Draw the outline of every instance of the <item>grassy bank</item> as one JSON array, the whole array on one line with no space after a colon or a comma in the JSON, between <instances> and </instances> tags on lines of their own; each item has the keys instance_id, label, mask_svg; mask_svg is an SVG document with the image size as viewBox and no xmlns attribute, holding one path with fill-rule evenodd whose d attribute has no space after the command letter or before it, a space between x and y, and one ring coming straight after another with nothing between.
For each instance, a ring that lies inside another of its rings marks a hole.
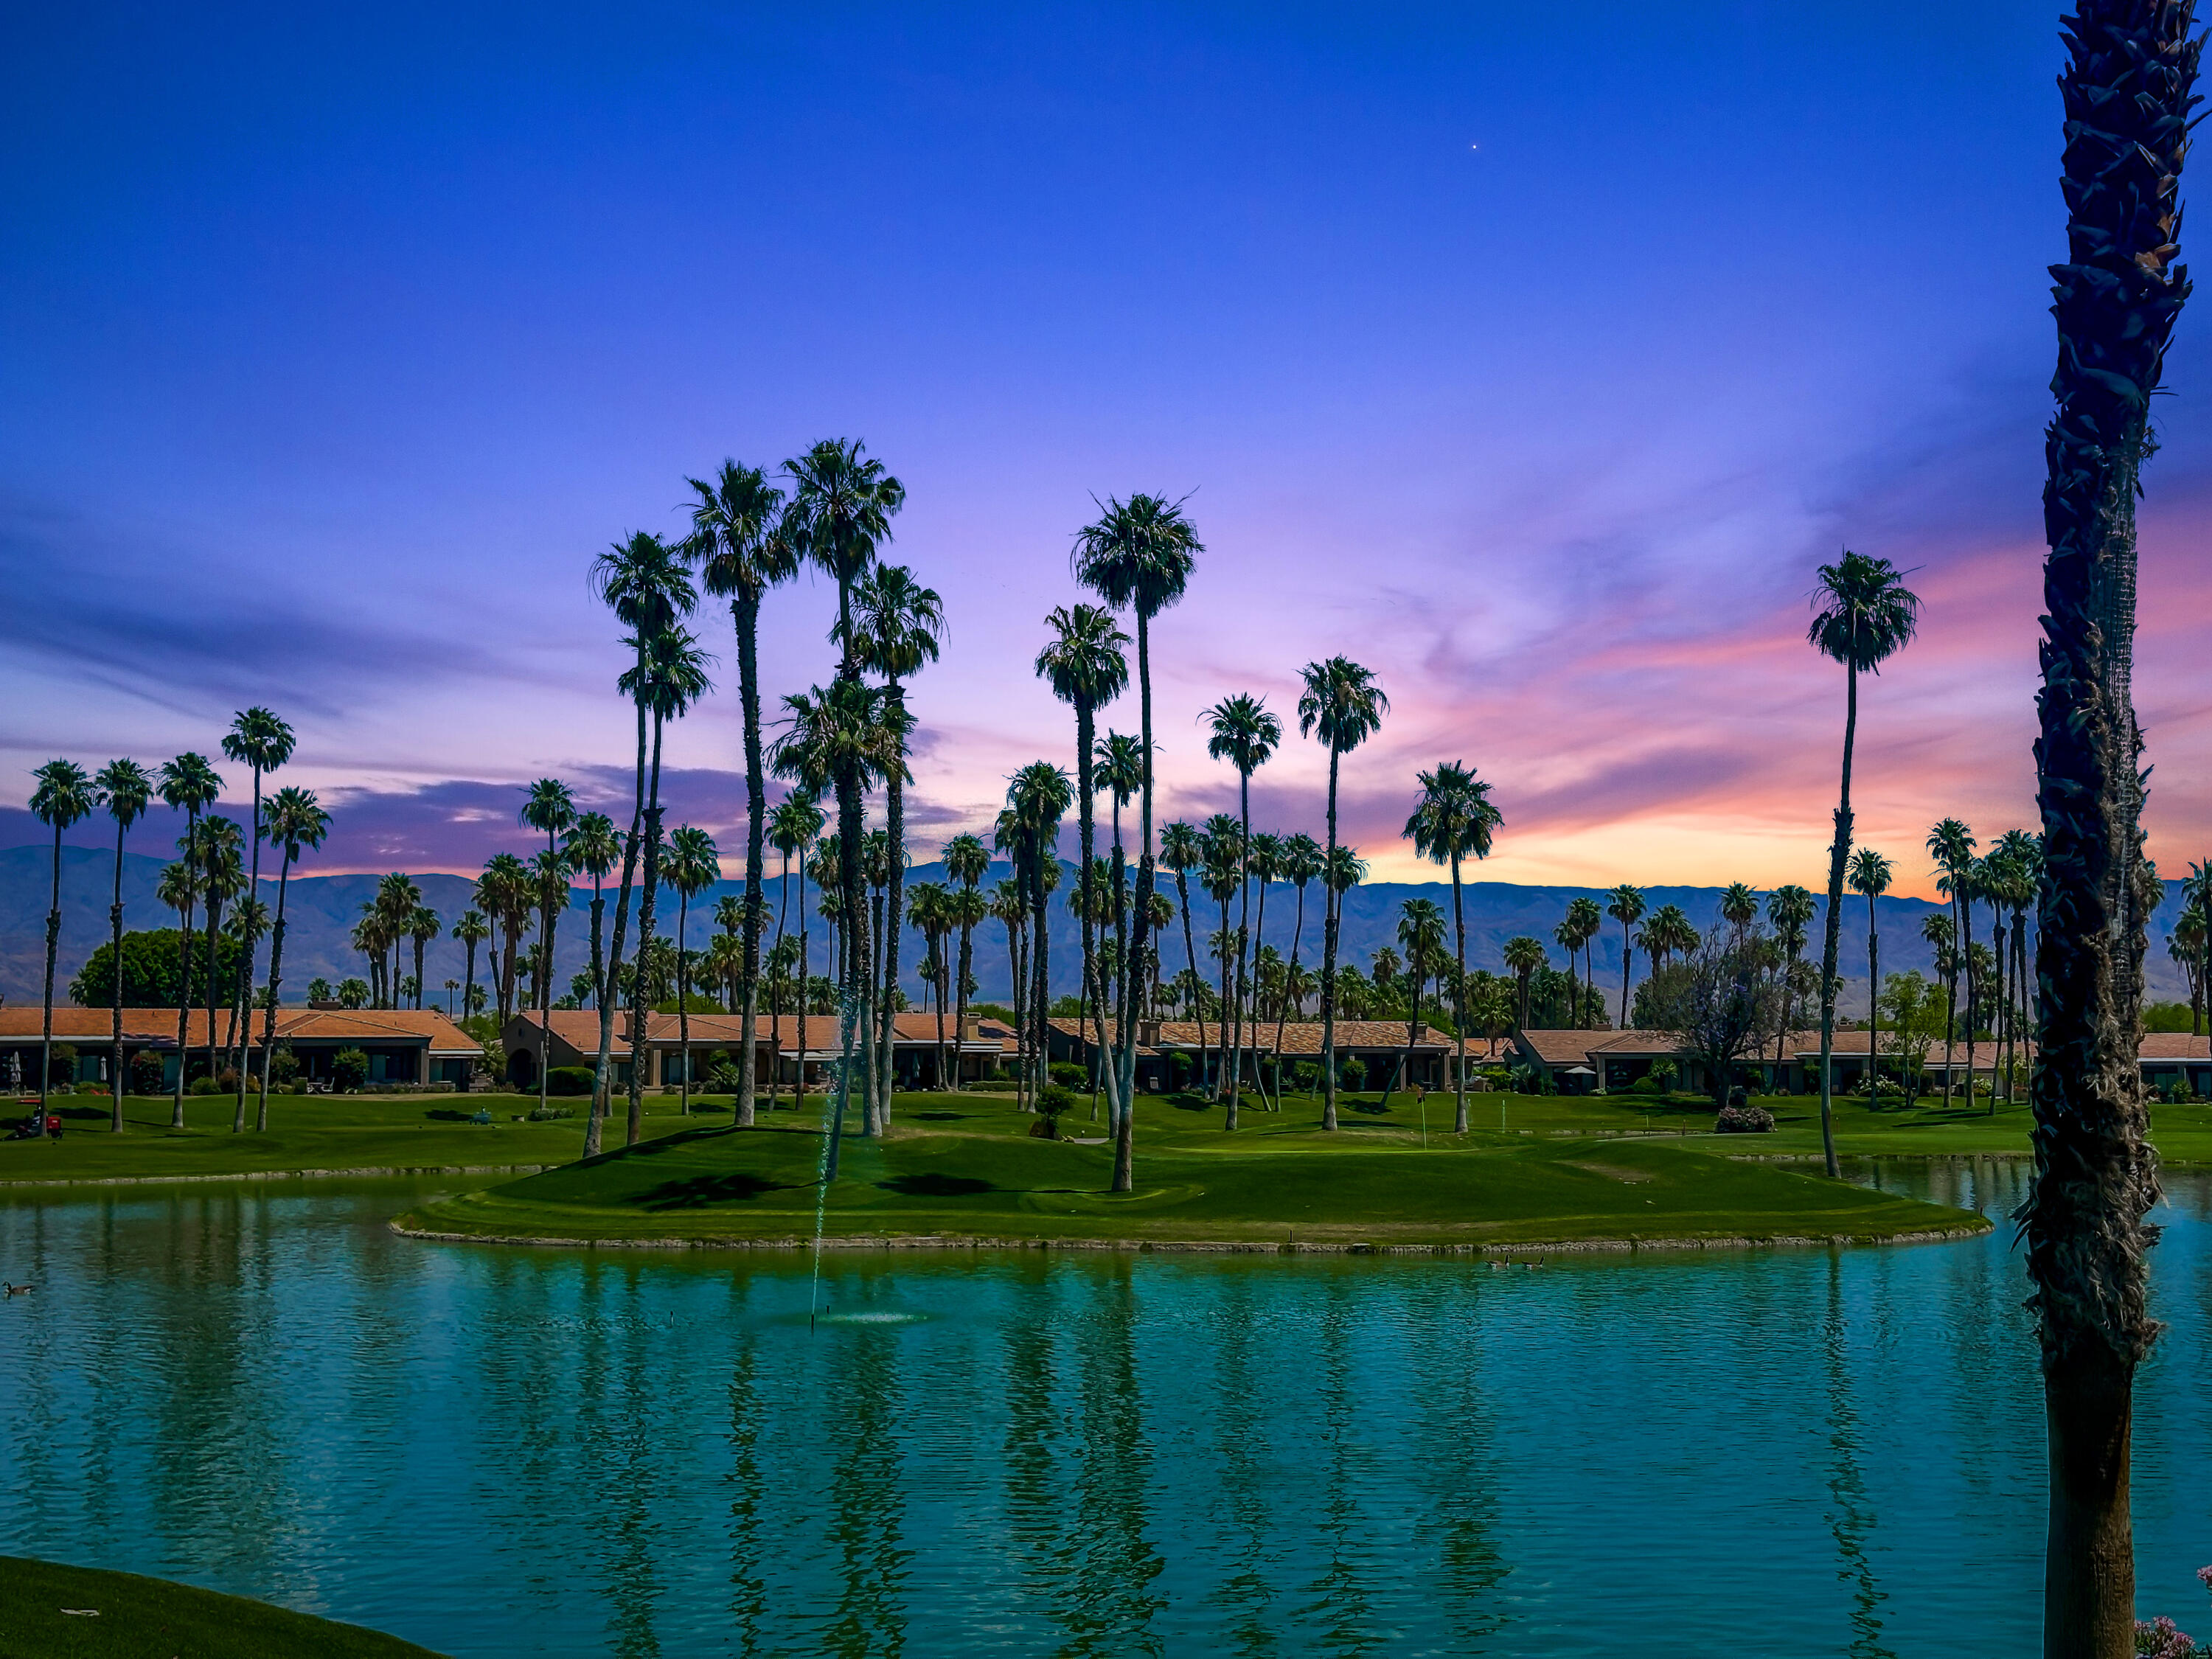
<instances>
[{"instance_id":1,"label":"grassy bank","mask_svg":"<svg viewBox=\"0 0 2212 1659\"><path fill-rule=\"evenodd\" d=\"M54 1103L65 1121L60 1141L0 1141L0 1188L10 1183L269 1174L310 1170L428 1170L551 1165L572 1161L580 1154L584 1132L581 1101L576 1116L537 1123L520 1120L538 1103L536 1095L272 1097L269 1133L232 1133L234 1102L228 1097L188 1097L185 1130L170 1129L171 1098L125 1098L125 1133L112 1134L107 1100L64 1097ZM643 1133L653 1137L688 1126L674 1099L648 1095ZM619 1101L609 1127L617 1145L624 1130ZM482 1126L470 1120L481 1109L493 1120ZM717 1108L726 1121L726 1100Z\"/></svg>"},{"instance_id":2,"label":"grassy bank","mask_svg":"<svg viewBox=\"0 0 2212 1659\"><path fill-rule=\"evenodd\" d=\"M148 1655L179 1659L438 1659L430 1650L373 1631L301 1614L249 1599L229 1596L154 1578L14 1558L0 1558L0 1650L10 1659L147 1659Z\"/></svg>"},{"instance_id":3,"label":"grassy bank","mask_svg":"<svg viewBox=\"0 0 2212 1659\"><path fill-rule=\"evenodd\" d=\"M1483 1131L1462 1139L1432 1131L1424 1148L1417 1108L1346 1112L1345 1132L1328 1136L1297 1110L1255 1116L1234 1136L1219 1132L1216 1113L1191 1100L1140 1101L1139 1192L1112 1196L1110 1147L1036 1139L1003 1098L912 1097L886 1141L847 1140L839 1178L823 1198L817 1182L823 1138L811 1123L786 1120L748 1133L720 1128L667 1136L637 1149L443 1200L401 1218L403 1227L471 1237L616 1242L778 1243L812 1238L818 1199L829 1238L1334 1246L1481 1247L1548 1243L1806 1238L1871 1240L1911 1233L1981 1230L1982 1221L1956 1211L1720 1155L1721 1147L1670 1138ZM1090 1127L1080 1114L1064 1126L1079 1135Z\"/></svg>"}]
</instances>

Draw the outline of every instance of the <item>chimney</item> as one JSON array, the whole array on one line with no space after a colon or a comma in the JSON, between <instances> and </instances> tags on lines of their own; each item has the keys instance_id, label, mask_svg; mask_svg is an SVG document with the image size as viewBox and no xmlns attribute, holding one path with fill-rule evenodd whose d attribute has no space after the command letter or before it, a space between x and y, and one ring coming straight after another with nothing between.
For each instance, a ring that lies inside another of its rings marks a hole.
<instances>
[{"instance_id":1,"label":"chimney","mask_svg":"<svg viewBox=\"0 0 2212 1659\"><path fill-rule=\"evenodd\" d=\"M1157 1018L1139 1019L1138 1033L1139 1046L1147 1048L1158 1048L1161 1041L1162 1022Z\"/></svg>"},{"instance_id":2,"label":"chimney","mask_svg":"<svg viewBox=\"0 0 2212 1659\"><path fill-rule=\"evenodd\" d=\"M960 1024L958 1041L963 1044L981 1041L981 1016L971 1013L963 1018Z\"/></svg>"}]
</instances>

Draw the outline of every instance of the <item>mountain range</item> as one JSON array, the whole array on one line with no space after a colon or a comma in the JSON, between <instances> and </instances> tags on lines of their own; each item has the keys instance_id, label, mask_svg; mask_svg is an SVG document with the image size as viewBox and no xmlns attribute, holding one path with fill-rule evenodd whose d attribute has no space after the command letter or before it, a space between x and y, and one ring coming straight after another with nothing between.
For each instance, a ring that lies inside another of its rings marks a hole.
<instances>
[{"instance_id":1,"label":"mountain range","mask_svg":"<svg viewBox=\"0 0 2212 1659\"><path fill-rule=\"evenodd\" d=\"M286 1000L302 1000L310 978L367 977L365 961L349 947L349 931L380 878L369 874L295 876L287 902ZM40 1000L52 866L50 845L0 850L0 998L16 1003ZM1504 940L1524 933L1545 941L1557 967L1565 960L1551 935L1574 897L1607 898L1602 889L1469 881L1464 886L1468 965L1499 971ZM58 1000L90 951L108 938L112 853L65 846L62 850L61 927L56 986ZM1345 961L1364 963L1393 939L1401 902L1426 896L1450 915L1450 885L1441 883L1364 884L1346 895L1340 947ZM1936 904L1909 897L1884 897L1878 905L1884 971L1932 970L1932 951L1919 930ZM164 860L126 853L122 873L126 929L175 927L177 918L155 898ZM1841 960L1844 1011L1862 1013L1867 1005L1865 901L1850 896L1844 908ZM2153 1000L2186 1000L2186 981L2166 951L2167 930L2180 910L2177 882L2166 882L2167 900L2154 918L2147 972ZM1079 975L1079 927L1060 899L1072 888L1073 866L1066 866L1051 915L1050 969L1055 991L1074 992ZM974 969L981 1000L1005 1000L1012 985L1004 927L993 921L976 932ZM556 932L559 984L588 963L589 888L573 891L570 913ZM1674 902L1702 929L1717 922L1720 887L1656 886L1644 890L1650 908ZM449 926L469 904L473 882L463 875L417 874L423 901ZM1593 947L1596 979L1617 1018L1622 945L1620 925L1609 920ZM1297 892L1279 884L1268 893L1263 939L1287 953ZM425 976L434 989L464 975L462 946L443 938L428 947ZM741 884L725 880L690 906L693 948L704 944L719 898L741 890ZM1321 949L1318 886L1310 890L1301 959L1316 963ZM920 1000L914 968L921 957L921 939L909 930L901 953L902 980ZM1194 892L1198 950L1220 920L1211 901ZM1170 975L1185 965L1180 921L1165 944L1165 965ZM678 919L672 894L662 896L660 929L672 934ZM908 883L944 880L941 866L912 866ZM792 878L790 927L797 928L799 881ZM772 926L779 890L773 858L769 890ZM816 919L814 967L822 971L821 923ZM1978 909L1975 936L1986 939L1990 914ZM1816 918L1809 935L1817 958L1823 925ZM264 898L274 905L276 881L264 874ZM1172 875L1163 871L1163 888L1173 896Z\"/></svg>"}]
</instances>

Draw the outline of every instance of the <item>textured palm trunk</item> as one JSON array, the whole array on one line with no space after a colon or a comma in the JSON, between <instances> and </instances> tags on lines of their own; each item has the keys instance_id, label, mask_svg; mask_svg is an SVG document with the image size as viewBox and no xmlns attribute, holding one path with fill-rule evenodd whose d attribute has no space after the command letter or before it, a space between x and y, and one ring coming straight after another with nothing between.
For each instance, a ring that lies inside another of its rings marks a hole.
<instances>
[{"instance_id":1,"label":"textured palm trunk","mask_svg":"<svg viewBox=\"0 0 2212 1659\"><path fill-rule=\"evenodd\" d=\"M1280 1111L1285 1086L1284 1070L1284 1046L1290 1000L1288 988L1299 964L1299 953L1302 942L1304 884L1301 882L1297 884L1297 899L1294 924L1293 949L1285 981L1285 992L1279 1004L1274 1048L1276 1071L1275 1084L1276 1109ZM1463 928L1462 945L1463 956Z\"/></svg>"},{"instance_id":2,"label":"textured palm trunk","mask_svg":"<svg viewBox=\"0 0 2212 1659\"><path fill-rule=\"evenodd\" d=\"M1117 1021L1127 1015L1130 1001L1131 964L1128 951L1127 870L1120 817L1121 801L1117 793L1114 800L1112 829L1114 864L1113 894L1115 937L1112 985ZM1123 1034L1117 1025L1112 1050L1102 1048L1102 1063L1108 1070L1109 1115L1117 1129L1123 1101L1117 1074L1119 1050Z\"/></svg>"},{"instance_id":3,"label":"textured palm trunk","mask_svg":"<svg viewBox=\"0 0 2212 1659\"><path fill-rule=\"evenodd\" d=\"M1034 1106L1042 1107L1042 1091L1049 1079L1049 991L1048 897L1044 878L1045 860L1054 856L1053 846L1041 836L1032 860L1032 927L1034 958L1031 996L1035 1038L1032 1064L1031 1100Z\"/></svg>"},{"instance_id":4,"label":"textured palm trunk","mask_svg":"<svg viewBox=\"0 0 2212 1659\"><path fill-rule=\"evenodd\" d=\"M1140 720L1140 845L1130 941L1130 954L1124 969L1119 1027L1119 1097L1112 1191L1121 1194L1133 1191L1134 1116L1133 1110L1134 1076L1142 970L1149 928L1149 902L1154 889L1152 729L1149 659L1149 618L1140 605L1136 611Z\"/></svg>"},{"instance_id":5,"label":"textured palm trunk","mask_svg":"<svg viewBox=\"0 0 2212 1659\"><path fill-rule=\"evenodd\" d=\"M1078 889L1082 963L1081 997L1086 1006L1096 1040L1092 1047L1091 1082L1091 1116L1095 1121L1103 1072L1107 1069L1107 1019L1101 980L1094 888L1095 821L1094 711L1088 700L1079 700L1075 706L1077 734L1077 791L1079 872Z\"/></svg>"},{"instance_id":6,"label":"textured palm trunk","mask_svg":"<svg viewBox=\"0 0 2212 1659\"><path fill-rule=\"evenodd\" d=\"M635 1146L641 1137L642 1099L650 1060L647 1041L651 1008L646 992L646 965L653 937L661 845L662 808L659 797L665 720L656 708L652 720L652 745L646 801L639 906L638 942L633 957L634 988L630 1001L631 1078L628 1092L625 1146Z\"/></svg>"},{"instance_id":7,"label":"textured palm trunk","mask_svg":"<svg viewBox=\"0 0 2212 1659\"><path fill-rule=\"evenodd\" d=\"M688 891L679 891L679 922L678 948L678 990L680 1057L682 1068L681 1093L681 1115L689 1117L691 1082L691 1051L689 1033L688 1001Z\"/></svg>"},{"instance_id":8,"label":"textured palm trunk","mask_svg":"<svg viewBox=\"0 0 2212 1659\"><path fill-rule=\"evenodd\" d=\"M1334 878L1334 854L1337 845L1337 798L1340 753L1334 743L1330 748L1327 806L1327 863L1324 872L1324 923L1323 962L1321 988L1322 1060L1324 1090L1322 1130L1333 1132L1339 1128L1334 1036L1336 955L1339 936L1338 896Z\"/></svg>"},{"instance_id":9,"label":"textured palm trunk","mask_svg":"<svg viewBox=\"0 0 2212 1659\"><path fill-rule=\"evenodd\" d=\"M179 978L177 988L178 1019L176 1049L179 1064L173 1099L172 1128L182 1130L185 1127L184 1105L191 978L194 907L189 906L181 913ZM185 846L189 849L196 845L198 812L190 811Z\"/></svg>"},{"instance_id":10,"label":"textured palm trunk","mask_svg":"<svg viewBox=\"0 0 2212 1659\"><path fill-rule=\"evenodd\" d=\"M963 922L961 930L961 939L955 995L955 1029L960 1042L965 1041L965 1020L969 993L968 988L972 971L972 926Z\"/></svg>"},{"instance_id":11,"label":"textured palm trunk","mask_svg":"<svg viewBox=\"0 0 2212 1659\"><path fill-rule=\"evenodd\" d=\"M1857 708L1856 666L1846 664L1847 699L1838 806L1836 811L1824 924L1823 960L1820 983L1820 1097L1825 1172L1830 1178L1840 1179L1840 1169L1834 1141L1832 1115L1832 1048L1838 980L1842 896L1852 835L1852 816L1850 801L1850 778Z\"/></svg>"},{"instance_id":12,"label":"textured palm trunk","mask_svg":"<svg viewBox=\"0 0 2212 1659\"><path fill-rule=\"evenodd\" d=\"M111 956L114 971L112 1004L111 1132L119 1134L124 1131L123 1104L127 1079L125 1074L122 1025L122 939L124 908L121 896L122 862L127 826L118 818L111 909Z\"/></svg>"},{"instance_id":13,"label":"textured palm trunk","mask_svg":"<svg viewBox=\"0 0 2212 1659\"><path fill-rule=\"evenodd\" d=\"M799 886L801 902L801 925L799 934L799 994L796 1015L796 1036L799 1055L794 1080L794 1112L804 1112L806 1097L807 1021L811 993L810 931L807 920L805 864L806 852L803 842L799 854Z\"/></svg>"},{"instance_id":14,"label":"textured palm trunk","mask_svg":"<svg viewBox=\"0 0 2212 1659\"><path fill-rule=\"evenodd\" d=\"M62 830L58 820L54 830L52 890L49 912L46 917L41 1054L38 1092L40 1105L40 1127L41 1137L47 1133L46 1109L51 1078L52 1036L52 1001L61 917L60 899ZM121 969L119 956L115 965L119 978Z\"/></svg>"},{"instance_id":15,"label":"textured palm trunk","mask_svg":"<svg viewBox=\"0 0 2212 1659\"><path fill-rule=\"evenodd\" d=\"M244 932L237 992L234 999L233 1041L237 1052L234 1133L244 1132L248 1068L246 1040L251 1027L248 1014L258 944L258 931L249 926ZM252 769L250 866L247 895L249 902L258 902L258 859L261 839L261 769L257 766ZM253 913L250 908L245 913L250 919Z\"/></svg>"},{"instance_id":16,"label":"textured palm trunk","mask_svg":"<svg viewBox=\"0 0 2212 1659\"><path fill-rule=\"evenodd\" d=\"M1972 955L1972 894L1962 891L1960 897L1961 940L1960 959L1966 989L1966 1000L1965 1036L1968 1066L1966 1076L1966 1100L1971 1108L1975 1079L1978 1002L1977 979Z\"/></svg>"},{"instance_id":17,"label":"textured palm trunk","mask_svg":"<svg viewBox=\"0 0 2212 1659\"><path fill-rule=\"evenodd\" d=\"M1455 936L1456 975L1454 984L1454 1015L1455 1032L1452 1060L1455 1091L1455 1134L1466 1135L1470 1127L1465 1075L1468 1023L1465 1004L1466 943L1460 854L1455 847L1450 857Z\"/></svg>"},{"instance_id":18,"label":"textured palm trunk","mask_svg":"<svg viewBox=\"0 0 2212 1659\"><path fill-rule=\"evenodd\" d=\"M1265 912L1267 884L1264 880L1259 886L1259 898L1255 915L1250 958L1255 966L1243 994L1249 1010L1249 1040L1240 1036L1240 1054L1246 1045L1253 1050L1254 1083L1262 1109L1267 1109L1267 1085L1262 1074L1259 1045L1260 1027L1264 1017L1258 990L1256 965L1264 945ZM1279 1095L1279 1055L1276 1057L1275 1092Z\"/></svg>"},{"instance_id":19,"label":"textured palm trunk","mask_svg":"<svg viewBox=\"0 0 2212 1659\"><path fill-rule=\"evenodd\" d=\"M204 1000L207 1019L205 1053L208 1073L210 1079L216 1077L218 1048L216 1014L219 977L220 941L222 904L211 897L208 908L208 931L209 946Z\"/></svg>"},{"instance_id":20,"label":"textured palm trunk","mask_svg":"<svg viewBox=\"0 0 2212 1659\"><path fill-rule=\"evenodd\" d=\"M850 766L841 766L836 783L839 819L840 910L839 939L842 955L840 1010L840 1072L830 1125L827 1165L829 1177L834 1181L841 1158L841 1141L856 1063L860 1072L863 1136L874 1135L872 1044L867 1040L873 1024L867 1001L867 924L860 865L863 820L860 784Z\"/></svg>"},{"instance_id":21,"label":"textured palm trunk","mask_svg":"<svg viewBox=\"0 0 2212 1659\"><path fill-rule=\"evenodd\" d=\"M1232 993L1231 978L1234 946L1229 927L1227 894L1224 888L1218 899L1220 915L1219 945L1219 985L1215 1058L1212 1082L1212 1098L1225 1104L1229 1102L1228 1080L1231 1030L1230 1021ZM1234 1128L1234 1109L1230 1109L1224 1127Z\"/></svg>"},{"instance_id":22,"label":"textured palm trunk","mask_svg":"<svg viewBox=\"0 0 2212 1659\"><path fill-rule=\"evenodd\" d=\"M1237 1127L1244 1048L1244 1007L1248 988L1247 952L1249 915L1249 862L1250 842L1249 774L1240 769L1240 836L1238 866L1239 917L1231 953L1234 967L1229 1005L1223 1012L1228 1026L1226 1055L1228 1064L1227 1128Z\"/></svg>"},{"instance_id":23,"label":"textured palm trunk","mask_svg":"<svg viewBox=\"0 0 2212 1659\"><path fill-rule=\"evenodd\" d=\"M906 856L903 837L903 769L904 738L899 739L900 763L892 766L886 785L885 803L889 855L888 879L881 946L880 1007L878 1064L879 1075L877 1105L878 1133L887 1131L891 1115L896 1055L896 1002L903 920L903 881ZM902 689L894 677L887 682L887 697L895 716L903 714Z\"/></svg>"},{"instance_id":24,"label":"textured palm trunk","mask_svg":"<svg viewBox=\"0 0 2212 1659\"><path fill-rule=\"evenodd\" d=\"M1869 1103L1870 1109L1879 1107L1880 1014L1879 1005L1881 981L1879 969L1879 946L1875 895L1870 892L1868 896L1869 918L1869 946L1870 988L1869 1060L1868 1064Z\"/></svg>"},{"instance_id":25,"label":"textured palm trunk","mask_svg":"<svg viewBox=\"0 0 2212 1659\"><path fill-rule=\"evenodd\" d=\"M278 1006L282 957L285 935L289 873L293 859L292 845L289 842L280 869L279 899L272 929L272 950L269 978L264 1001L256 1133L267 1133L270 1069L274 1048L276 1012Z\"/></svg>"},{"instance_id":26,"label":"textured palm trunk","mask_svg":"<svg viewBox=\"0 0 2212 1659\"><path fill-rule=\"evenodd\" d=\"M2146 916L2158 897L2141 854L2141 739L2131 702L2137 471L2147 447L2148 407L2188 284L2173 261L2179 216L2177 194L2199 54L2188 0L2083 0L2068 21L2063 180L2069 212L2069 263L2052 267L2060 345L2045 501L2047 540L2038 769L2045 854L2037 938L2038 1051L2032 1089L2036 1176L2022 1219L2045 1375L2051 1485L2043 1649L2048 1659L2120 1659L2132 1651L2133 1572L2127 1481L2133 1372L2159 1332L2148 1312L2146 1214L2160 1196L2138 1059Z\"/></svg>"},{"instance_id":27,"label":"textured palm trunk","mask_svg":"<svg viewBox=\"0 0 2212 1659\"><path fill-rule=\"evenodd\" d=\"M633 817L626 838L616 917L597 991L599 1031L592 1104L587 1121L584 1157L595 1157L602 1151L604 1127L611 1106L611 1049L618 979L632 887L637 867L642 833L647 742L647 717L642 687L636 700L637 725ZM643 679L645 653L641 637L638 650L638 675ZM633 1050L633 1071L637 1062Z\"/></svg>"},{"instance_id":28,"label":"textured palm trunk","mask_svg":"<svg viewBox=\"0 0 2212 1659\"><path fill-rule=\"evenodd\" d=\"M765 916L764 872L767 809L757 657L758 601L741 598L736 608L743 732L746 770L748 817L741 963L741 1051L738 1062L738 1089L732 1112L734 1127L750 1127L756 1123L757 1068L757 1020ZM772 1073L770 1088L771 1110L775 1085Z\"/></svg>"}]
</instances>

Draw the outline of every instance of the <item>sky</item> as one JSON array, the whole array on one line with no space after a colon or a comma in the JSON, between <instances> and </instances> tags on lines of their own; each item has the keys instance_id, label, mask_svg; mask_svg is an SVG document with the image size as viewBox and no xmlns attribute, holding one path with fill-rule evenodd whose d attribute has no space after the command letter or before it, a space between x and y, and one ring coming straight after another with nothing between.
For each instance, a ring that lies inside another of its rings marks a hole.
<instances>
[{"instance_id":1,"label":"sky","mask_svg":"<svg viewBox=\"0 0 2212 1659\"><path fill-rule=\"evenodd\" d=\"M678 531L685 481L731 456L770 468L823 436L860 437L908 486L888 552L945 597L945 654L915 682L914 855L992 818L1018 766L1072 758L1072 720L1032 672L1049 608L1077 599L1066 556L1098 499L1142 490L1186 498L1206 551L1153 639L1163 816L1233 809L1235 775L1206 757L1200 711L1231 692L1262 694L1291 729L1253 787L1258 827L1321 832L1326 757L1291 720L1301 664L1342 652L1375 670L1391 713L1342 772L1344 832L1382 877L1419 874L1401 832L1419 769L1459 758L1488 778L1505 819L1485 878L1534 883L1823 883L1842 722L1843 674L1803 641L1816 568L1847 547L1905 567L1926 607L1920 637L1863 690L1856 785L1861 840L1892 854L1903 892L1932 896L1927 827L1956 814L1984 836L2031 823L2043 428L2054 351L2045 265L2063 252L2056 9L1971 3L1512 6L743 7L16 8L0 68L0 845L40 838L21 806L39 763L213 750L235 708L265 702L300 733L285 781L316 787L337 820L315 869L468 869L531 838L513 822L522 781L549 773L618 808L630 788L618 629L586 588L592 555L630 530ZM2184 314L2146 487L2136 688L2152 763L2151 852L2172 874L2206 852L2212 586L2194 555L2212 520L2204 303ZM702 615L722 690L669 733L669 809L741 854L744 784L730 624ZM833 587L812 575L768 599L761 658L769 701L828 678ZM1134 729L1133 695L1102 723Z\"/></svg>"}]
</instances>

